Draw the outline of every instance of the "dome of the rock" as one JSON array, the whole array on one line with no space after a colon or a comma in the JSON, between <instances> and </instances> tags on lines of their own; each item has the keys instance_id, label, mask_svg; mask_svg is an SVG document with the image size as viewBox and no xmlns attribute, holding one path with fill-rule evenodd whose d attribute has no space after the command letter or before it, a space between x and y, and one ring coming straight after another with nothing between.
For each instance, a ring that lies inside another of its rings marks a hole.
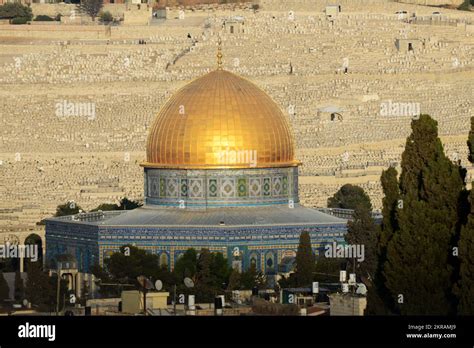
<instances>
[{"instance_id":1,"label":"dome of the rock","mask_svg":"<svg viewBox=\"0 0 474 348\"><path fill-rule=\"evenodd\" d=\"M283 258L296 253L302 230L310 233L313 251L335 241L343 242L346 229L346 221L300 205L298 191L298 162L294 157L294 144L288 122L278 106L268 95L252 83L229 72L222 70L219 63L219 69L195 80L176 92L163 107L149 130L146 162L142 164L144 168L144 206L133 210L82 213L72 217L57 217L46 220L47 259L52 260L67 251L75 255L81 268L87 270L97 262L102 266L107 258L122 246L132 244L159 256L160 266L173 269L180 257L190 248L198 250L206 249L223 254L229 265L241 272L253 265L269 278L276 276Z\"/></svg>"}]
</instances>

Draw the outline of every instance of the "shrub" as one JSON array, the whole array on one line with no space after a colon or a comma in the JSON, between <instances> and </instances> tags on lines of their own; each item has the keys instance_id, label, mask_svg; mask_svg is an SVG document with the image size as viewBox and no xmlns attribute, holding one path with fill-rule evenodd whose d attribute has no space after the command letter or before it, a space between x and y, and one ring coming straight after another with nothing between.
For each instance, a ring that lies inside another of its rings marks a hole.
<instances>
[{"instance_id":1,"label":"shrub","mask_svg":"<svg viewBox=\"0 0 474 348\"><path fill-rule=\"evenodd\" d=\"M112 14L108 11L104 11L106 12L101 12L99 15L100 21L104 23L108 23L113 21L113 18Z\"/></svg>"},{"instance_id":2,"label":"shrub","mask_svg":"<svg viewBox=\"0 0 474 348\"><path fill-rule=\"evenodd\" d=\"M26 24L28 23L28 19L24 17L15 17L17 18L13 18L10 23L13 24L17 25Z\"/></svg>"},{"instance_id":3,"label":"shrub","mask_svg":"<svg viewBox=\"0 0 474 348\"><path fill-rule=\"evenodd\" d=\"M470 0L466 0L457 8L458 10L467 11L471 11L471 6L474 4L474 0L468 1Z\"/></svg>"},{"instance_id":4,"label":"shrub","mask_svg":"<svg viewBox=\"0 0 474 348\"><path fill-rule=\"evenodd\" d=\"M46 15L39 15L35 17L34 21L53 21L56 20L51 17Z\"/></svg>"}]
</instances>

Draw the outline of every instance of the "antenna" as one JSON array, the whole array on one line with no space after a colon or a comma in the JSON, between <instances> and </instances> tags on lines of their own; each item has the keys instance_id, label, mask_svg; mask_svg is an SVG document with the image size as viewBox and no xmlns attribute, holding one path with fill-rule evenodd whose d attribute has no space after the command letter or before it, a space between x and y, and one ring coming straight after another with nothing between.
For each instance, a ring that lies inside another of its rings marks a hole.
<instances>
[{"instance_id":1,"label":"antenna","mask_svg":"<svg viewBox=\"0 0 474 348\"><path fill-rule=\"evenodd\" d=\"M146 296L147 291L153 289L153 283L146 277L142 275L137 277L137 280L139 284L143 290L143 309L145 317L147 315Z\"/></svg>"}]
</instances>

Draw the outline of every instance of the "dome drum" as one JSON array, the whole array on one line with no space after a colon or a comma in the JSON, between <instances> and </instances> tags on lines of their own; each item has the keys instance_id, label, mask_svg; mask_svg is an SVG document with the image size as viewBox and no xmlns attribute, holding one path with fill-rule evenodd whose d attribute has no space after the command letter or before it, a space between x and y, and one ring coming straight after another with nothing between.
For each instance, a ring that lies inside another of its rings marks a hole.
<instances>
[{"instance_id":1,"label":"dome drum","mask_svg":"<svg viewBox=\"0 0 474 348\"><path fill-rule=\"evenodd\" d=\"M278 204L291 206L298 203L298 161L294 159L294 145L288 121L276 103L264 92L251 82L225 70L216 70L187 84L172 96L161 109L150 129L147 144L147 159L142 165L145 170L145 201L147 206L202 209L224 207L261 206Z\"/></svg>"},{"instance_id":2,"label":"dome drum","mask_svg":"<svg viewBox=\"0 0 474 348\"><path fill-rule=\"evenodd\" d=\"M279 204L290 205L298 203L298 167L288 167L287 168L245 169L187 170L145 169L145 193L147 206L161 206L178 208L197 209L248 206L262 206Z\"/></svg>"}]
</instances>

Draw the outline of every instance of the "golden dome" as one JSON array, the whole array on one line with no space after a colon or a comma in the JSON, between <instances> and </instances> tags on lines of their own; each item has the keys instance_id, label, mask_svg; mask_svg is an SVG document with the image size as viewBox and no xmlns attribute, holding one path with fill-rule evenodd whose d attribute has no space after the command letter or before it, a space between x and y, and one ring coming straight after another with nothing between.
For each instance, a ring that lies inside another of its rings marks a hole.
<instances>
[{"instance_id":1,"label":"golden dome","mask_svg":"<svg viewBox=\"0 0 474 348\"><path fill-rule=\"evenodd\" d=\"M189 83L172 96L160 111L151 127L147 142L147 161L141 166L154 168L207 169L222 168L251 168L296 166L300 163L294 159L294 143L287 120L275 102L264 92L251 82L225 70L217 69Z\"/></svg>"}]
</instances>

